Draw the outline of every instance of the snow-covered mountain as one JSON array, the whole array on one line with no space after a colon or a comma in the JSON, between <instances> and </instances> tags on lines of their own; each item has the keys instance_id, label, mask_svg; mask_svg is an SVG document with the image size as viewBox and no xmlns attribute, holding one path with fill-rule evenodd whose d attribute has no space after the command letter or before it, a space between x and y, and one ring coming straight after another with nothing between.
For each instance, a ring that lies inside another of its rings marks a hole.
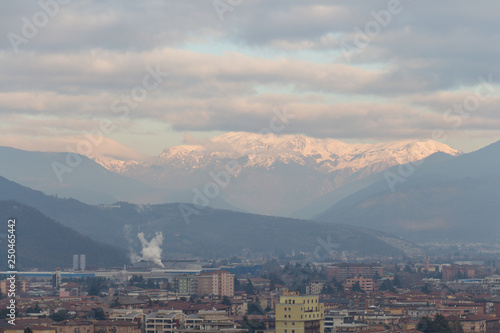
<instances>
[{"instance_id":1,"label":"snow-covered mountain","mask_svg":"<svg viewBox=\"0 0 500 333\"><path fill-rule=\"evenodd\" d=\"M200 145L178 146L165 149L159 157L168 163L179 163L187 167L198 168L206 165L215 159L226 158L237 158L243 156L248 156L248 160L243 167L256 167L271 168L277 163L294 163L317 169L325 173L347 168L357 170L381 163L394 165L406 163L412 160L420 160L436 152L443 152L453 155L459 154L460 152L444 144L430 140L421 142L413 141L408 141L374 144L349 144L333 139L318 139L297 135L288 135L278 136L270 134L264 136L252 133L232 132L211 139L208 145Z\"/></svg>"},{"instance_id":2,"label":"snow-covered mountain","mask_svg":"<svg viewBox=\"0 0 500 333\"><path fill-rule=\"evenodd\" d=\"M217 161L228 159L239 159L246 156L249 160L244 163L243 168L271 168L278 163L294 163L310 167L325 173L347 168L358 170L366 167L380 164L395 165L420 160L436 152L442 152L452 155L457 155L461 152L447 145L432 140L420 141L412 140L373 144L350 144L332 139L319 139L298 135L285 135L279 136L271 134L265 135L242 132L230 132L196 144L175 146L166 148L156 161L142 164L135 161L123 161L94 157L95 161L109 169L118 173L126 173L134 168L155 165L163 165L183 169L198 169L203 168Z\"/></svg>"},{"instance_id":3,"label":"snow-covered mountain","mask_svg":"<svg viewBox=\"0 0 500 333\"><path fill-rule=\"evenodd\" d=\"M264 135L242 132L232 132L209 139L189 144L166 148L156 160L146 162L128 161L119 161L94 157L95 161L114 172L134 178L150 184L172 190L166 200L177 201L185 201L194 196L197 188L202 194L207 184L216 183L213 175L226 173L230 176L227 184L219 184L218 196L231 205L251 212L276 215L288 215L299 207L304 206L347 183L363 178L373 173L382 171L392 166L422 159L437 152L441 152L452 155L459 155L460 151L432 140L422 141L402 141L372 144L350 144L332 139L320 139L297 135Z\"/></svg>"}]
</instances>

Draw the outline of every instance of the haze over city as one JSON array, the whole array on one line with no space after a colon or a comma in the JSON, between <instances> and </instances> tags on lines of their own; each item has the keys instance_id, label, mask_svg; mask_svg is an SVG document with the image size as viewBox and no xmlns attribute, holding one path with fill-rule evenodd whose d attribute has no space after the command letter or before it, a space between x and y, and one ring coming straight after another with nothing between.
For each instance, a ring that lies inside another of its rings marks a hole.
<instances>
[{"instance_id":1,"label":"haze over city","mask_svg":"<svg viewBox=\"0 0 500 333\"><path fill-rule=\"evenodd\" d=\"M0 231L0 333L168 333L172 332L324 333L500 333L500 92L499 3L493 0L440 2L403 0L338 1L252 0L115 1L19 0L0 3L0 216L4 229Z\"/></svg>"}]
</instances>

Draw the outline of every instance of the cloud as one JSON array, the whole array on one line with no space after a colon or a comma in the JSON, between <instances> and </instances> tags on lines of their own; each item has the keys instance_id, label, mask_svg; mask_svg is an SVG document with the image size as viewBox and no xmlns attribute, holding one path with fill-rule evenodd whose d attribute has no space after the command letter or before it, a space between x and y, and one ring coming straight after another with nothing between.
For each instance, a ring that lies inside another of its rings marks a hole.
<instances>
[{"instance_id":1,"label":"cloud","mask_svg":"<svg viewBox=\"0 0 500 333\"><path fill-rule=\"evenodd\" d=\"M61 5L58 12L15 54L7 37L8 33L22 34L23 18L33 21L33 15L42 10L38 2L21 0L2 4L0 12L0 30L5 35L0 40L0 126L4 142L14 142L5 135L16 135L18 145L28 146L29 139L37 138L48 147L53 147L57 137L70 142L82 135L83 130L91 130L99 119L112 118L120 135L148 131L133 123L139 120L157 121L176 131L257 131L268 126L274 108L286 106L298 116L282 132L303 133L312 136L379 140L429 136L434 127L444 126L442 114L453 104L474 91L478 76L492 75L494 82L500 81L500 67L496 65L500 56L499 33L496 14L500 8L498 1L486 0L480 4L464 0L454 1L453 6L439 2L401 0L401 11L391 16L387 24L380 24L380 31L347 62L343 54L342 43L352 43L370 22L378 22L374 15L389 9L387 0L370 0L335 2L324 0L305 1L299 0L246 0L236 5L220 19L211 1L148 1L88 0ZM110 109L115 99L131 94L135 87L142 85L148 67L158 66L171 74L123 119ZM479 110L463 122L459 131L471 130L489 137L497 124L500 86L495 82L497 91L492 98L482 102ZM209 148L210 142L200 142ZM112 140L119 141L117 134Z\"/></svg>"}]
</instances>

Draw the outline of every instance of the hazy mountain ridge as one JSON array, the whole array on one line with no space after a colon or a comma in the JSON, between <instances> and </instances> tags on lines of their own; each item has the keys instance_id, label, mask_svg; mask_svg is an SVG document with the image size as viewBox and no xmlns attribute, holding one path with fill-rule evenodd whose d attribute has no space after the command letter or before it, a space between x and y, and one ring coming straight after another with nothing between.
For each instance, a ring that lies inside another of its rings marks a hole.
<instances>
[{"instance_id":1,"label":"hazy mountain ridge","mask_svg":"<svg viewBox=\"0 0 500 333\"><path fill-rule=\"evenodd\" d=\"M419 242L433 240L465 241L494 242L499 241L500 191L500 141L472 153L464 154L455 158L447 158L429 162L424 161L412 175L395 184L395 191L392 191L386 179L382 178L378 181L344 198L316 217L317 220L345 223L351 225L364 226L397 234ZM397 168L393 167L387 171L398 176Z\"/></svg>"},{"instance_id":2,"label":"hazy mountain ridge","mask_svg":"<svg viewBox=\"0 0 500 333\"><path fill-rule=\"evenodd\" d=\"M222 192L221 197L232 206L256 213L273 215L290 216L294 211L311 203L315 200L345 184L361 179L373 173L382 171L392 166L422 159L437 152L442 152L455 156L461 153L446 145L431 140L423 141L406 141L372 144L348 144L334 139L319 139L298 135L264 135L242 132L231 132L210 139L183 145L166 148L156 160L146 162L128 161L109 161L103 162L96 157L95 160L111 170L146 183L186 193L197 187L201 187L214 180L208 175L226 170L228 165L238 164L238 169ZM169 196L169 201L183 201L174 196Z\"/></svg>"},{"instance_id":3,"label":"hazy mountain ridge","mask_svg":"<svg viewBox=\"0 0 500 333\"><path fill-rule=\"evenodd\" d=\"M86 254L88 265L109 267L122 265L128 262L126 250L121 248L93 240L63 225L44 215L37 209L15 201L0 201L0 216L4 222L9 218L16 218L15 228L16 234L17 269L22 270L33 268L52 270L59 266L71 267L73 254ZM3 268L7 267L7 239L5 233L0 233L1 257L0 263ZM7 226L4 231L7 232Z\"/></svg>"},{"instance_id":4,"label":"hazy mountain ridge","mask_svg":"<svg viewBox=\"0 0 500 333\"><path fill-rule=\"evenodd\" d=\"M138 181L115 173L108 170L85 156L77 155L81 162L74 164L68 164L68 153L61 152L57 153L49 152L26 151L9 147L0 147L0 175L25 186L36 189L48 194L56 194L61 197L75 198L90 204L112 203L118 200L141 202L141 198L147 202L149 198L155 198L163 193L153 186L144 184ZM54 163L62 167L58 179L58 174L54 169Z\"/></svg>"},{"instance_id":5,"label":"hazy mountain ridge","mask_svg":"<svg viewBox=\"0 0 500 333\"><path fill-rule=\"evenodd\" d=\"M29 187L62 197L76 198L89 204L110 203L124 201L142 204L158 204L172 202L196 203L198 193L202 193L206 185L217 181L214 175L225 173L227 177L216 196L207 200L209 207L251 212L260 214L309 218L318 211L305 215L292 215L297 211L340 187L409 160L416 160L438 151L453 155L460 154L457 150L433 141L408 141L374 144L348 144L332 139L318 139L297 135L264 135L241 132L232 132L207 140L189 140L190 144L166 148L160 156L146 161L121 161L108 156L81 156L81 163L64 171L61 183L53 167L54 162L67 167L68 153L31 152L7 147L0 147L0 175ZM232 170L229 175L227 169L231 164Z\"/></svg>"},{"instance_id":6,"label":"hazy mountain ridge","mask_svg":"<svg viewBox=\"0 0 500 333\"><path fill-rule=\"evenodd\" d=\"M166 148L156 161L141 163L134 161L101 161L96 157L96 161L116 172L125 173L130 169L142 166L165 165L178 168L202 168L210 165L220 160L248 158L242 168L271 168L278 163L294 163L312 168L327 173L347 168L357 171L361 169L379 164L393 165L402 164L415 160L419 160L437 152L444 152L451 155L459 155L460 151L438 142L432 140L420 141L409 140L396 142L373 144L349 144L333 139L319 139L298 135L285 135L279 136L271 134L264 135L242 132L230 132L205 141L200 144L194 144L175 146Z\"/></svg>"},{"instance_id":7,"label":"hazy mountain ridge","mask_svg":"<svg viewBox=\"0 0 500 333\"><path fill-rule=\"evenodd\" d=\"M40 210L46 215L75 230L96 240L121 247L131 247L137 252L141 249L136 235L142 231L149 239L158 231L163 232L163 243L164 257L187 256L223 256L239 254L247 250L254 254L276 253L288 253L292 251L313 251L318 244L317 238L329 236L338 251L347 250L360 254L386 254L395 255L402 254L401 250L376 237L382 233L374 231L366 231L348 226L287 218L274 217L207 208L194 215L187 221L183 218L178 204L148 205L138 205L121 202L111 207L101 206L90 206L72 199L61 199L35 191L0 177L0 200L11 198ZM418 247L409 243L408 247L418 251ZM384 233L387 238L395 238Z\"/></svg>"}]
</instances>

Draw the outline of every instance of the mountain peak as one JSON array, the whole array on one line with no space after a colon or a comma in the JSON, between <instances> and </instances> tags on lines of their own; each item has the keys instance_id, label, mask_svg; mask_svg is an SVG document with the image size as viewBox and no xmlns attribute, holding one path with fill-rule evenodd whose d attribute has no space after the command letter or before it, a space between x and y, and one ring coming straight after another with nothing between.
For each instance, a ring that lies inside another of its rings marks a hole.
<instances>
[{"instance_id":1,"label":"mountain peak","mask_svg":"<svg viewBox=\"0 0 500 333\"><path fill-rule=\"evenodd\" d=\"M445 144L432 140L419 141L411 140L369 144L353 143L346 143L332 138L314 138L299 134L262 134L247 132L230 132L204 140L191 140L186 144L168 147L164 150L157 160L146 164L159 164L171 167L185 169L202 168L208 165L220 164L222 159L236 159L247 156L247 161L244 167L262 167L268 169L278 164L296 164L320 170L324 173L329 173L337 170L346 169L358 170L373 165L377 165L385 167L423 159L437 152L441 152L455 156L462 153ZM94 159L98 162L116 172L126 172L127 167L137 168L137 162L104 163Z\"/></svg>"}]
</instances>

